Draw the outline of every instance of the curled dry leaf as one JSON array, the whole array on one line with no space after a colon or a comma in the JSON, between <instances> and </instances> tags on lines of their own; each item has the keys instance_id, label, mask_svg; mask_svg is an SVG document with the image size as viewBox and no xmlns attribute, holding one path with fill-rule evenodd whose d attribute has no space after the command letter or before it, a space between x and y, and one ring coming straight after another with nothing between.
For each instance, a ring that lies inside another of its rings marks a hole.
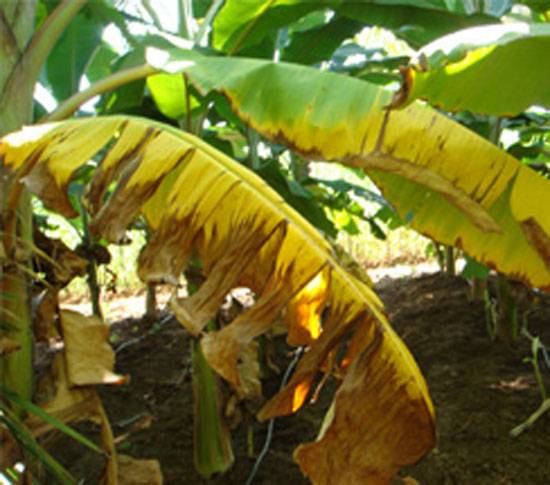
<instances>
[{"instance_id":1,"label":"curled dry leaf","mask_svg":"<svg viewBox=\"0 0 550 485\"><path fill-rule=\"evenodd\" d=\"M38 261L39 269L44 272L46 281L51 285L59 289L64 287L75 277L84 275L89 262L80 256L58 239L49 238L39 230L35 228L33 235L35 246L41 250L35 256Z\"/></svg>"},{"instance_id":2,"label":"curled dry leaf","mask_svg":"<svg viewBox=\"0 0 550 485\"><path fill-rule=\"evenodd\" d=\"M229 237L223 254L207 268L208 276L201 285L198 291L188 298L178 299L172 298L170 305L178 319L193 335L198 335L220 307L226 295L236 286L242 274L252 262L258 259L257 254L267 240L272 237L273 233L281 230L283 226L276 226L265 238L257 237L257 232L252 231L247 225L241 225L234 230ZM211 256L205 261L211 261Z\"/></svg>"},{"instance_id":3,"label":"curled dry leaf","mask_svg":"<svg viewBox=\"0 0 550 485\"><path fill-rule=\"evenodd\" d=\"M238 369L241 387L238 390L238 398L254 401L259 401L262 397L262 390L260 378L260 367L258 351L258 344L256 341L252 341L242 349L239 359Z\"/></svg>"},{"instance_id":4,"label":"curled dry leaf","mask_svg":"<svg viewBox=\"0 0 550 485\"><path fill-rule=\"evenodd\" d=\"M123 384L128 378L113 373L113 369L115 358L114 353L108 342L109 327L96 316L85 316L77 312L64 310L59 313L65 346L65 354L68 372L68 382L72 385Z\"/></svg>"},{"instance_id":5,"label":"curled dry leaf","mask_svg":"<svg viewBox=\"0 0 550 485\"><path fill-rule=\"evenodd\" d=\"M359 328L366 345L351 344L348 357L356 360L340 367L350 369L347 379L360 389L353 396L354 405L365 409L356 428L346 428L350 435L346 457L335 461L332 471L339 477L342 466L365 468L386 477L428 450L435 442L433 409L423 378L410 354L390 328L380 301L369 285L344 269L330 244L258 176L194 136L154 122L124 116L75 120L33 128L7 137L0 143L0 157L10 169L33 166L24 181L55 208L69 214L65 203L70 174L104 146L109 147L90 186L88 206L93 215L91 229L112 242L121 238L129 222L142 213L153 231L139 258L139 274L144 281L177 283L191 253L197 252L207 279L193 297L173 301L181 322L198 335L208 320L213 318L224 297L235 286L247 286L258 296L254 303L219 331L204 334L201 345L208 363L243 396L256 386L256 377L250 378L247 354L254 339L270 329L286 310L294 343L310 343L288 385L268 402L259 416L264 419L293 412L301 407L330 353L335 357ZM109 355L96 356L86 352L91 363L92 377L79 368L75 359L71 359L75 382L105 381L107 366L96 364L110 359ZM65 336L89 330L98 346L104 345L105 331L91 322L84 324L74 315L63 314ZM390 437L407 435L412 432L419 438L412 448L396 446ZM316 449L333 449L341 436L329 431ZM347 395L342 391L335 405L335 424L348 407ZM362 349L376 342L376 352L364 359ZM299 461L308 474L313 458ZM318 324L322 313L328 314L321 332ZM391 398L393 411L381 422ZM104 197L106 187L115 187L109 197ZM70 344L76 349L85 343ZM359 429L362 437L353 440ZM368 382L356 383L364 376Z\"/></svg>"},{"instance_id":6,"label":"curled dry leaf","mask_svg":"<svg viewBox=\"0 0 550 485\"><path fill-rule=\"evenodd\" d=\"M421 395L417 394L417 400L412 399L405 402L388 393L380 392L387 382L398 379L401 372L398 362L385 366L383 371L375 372L383 363L389 364L385 355L383 340L392 340L396 337L389 332L363 340L363 349L351 365L342 384L339 388L317 441L299 446L293 454L302 470L316 484L362 484L383 485L388 484L404 463L414 462L422 456L432 440L422 432L423 427L431 425L426 419L428 415L417 406L421 401ZM375 393L378 397L376 402L364 398ZM404 382L404 386L410 386L413 382ZM403 344L394 340L397 345Z\"/></svg>"}]
</instances>

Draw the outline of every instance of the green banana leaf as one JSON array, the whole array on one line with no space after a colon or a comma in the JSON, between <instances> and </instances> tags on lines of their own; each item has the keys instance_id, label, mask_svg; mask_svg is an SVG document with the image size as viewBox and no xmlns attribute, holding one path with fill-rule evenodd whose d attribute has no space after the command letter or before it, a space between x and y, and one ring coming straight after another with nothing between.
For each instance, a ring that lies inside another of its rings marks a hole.
<instances>
[{"instance_id":1,"label":"green banana leaf","mask_svg":"<svg viewBox=\"0 0 550 485\"><path fill-rule=\"evenodd\" d=\"M321 0L314 2L306 2L302 0L251 0L241 1L227 0L215 18L213 25L213 46L218 49L233 53L261 42L268 34L297 20L311 12L339 4L341 0Z\"/></svg>"},{"instance_id":2,"label":"green banana leaf","mask_svg":"<svg viewBox=\"0 0 550 485\"><path fill-rule=\"evenodd\" d=\"M375 25L391 30L397 37L405 41L412 47L416 49L442 36L458 30L480 25L498 22L497 13L509 7L509 2L505 2L504 8L500 10L491 10L489 1L486 10L482 8L483 3L475 5L469 2L451 2L429 1L423 2L409 1L373 0L365 2L344 1L337 11L340 15L360 21L370 26Z\"/></svg>"},{"instance_id":3,"label":"green banana leaf","mask_svg":"<svg viewBox=\"0 0 550 485\"><path fill-rule=\"evenodd\" d=\"M410 0L367 0L360 2L348 0L227 0L214 21L213 30L214 47L230 53L235 53L260 42L269 34L294 22L314 11L331 9L341 15L371 25L377 25L393 30L400 37L410 42L413 47L419 47L444 34L475 25L498 22L498 17L507 12L513 3L509 0L495 0L477 3L457 1L431 0L414 1Z\"/></svg>"},{"instance_id":4,"label":"green banana leaf","mask_svg":"<svg viewBox=\"0 0 550 485\"><path fill-rule=\"evenodd\" d=\"M478 27L457 32L427 45L420 53L419 60L405 71L402 89L396 99L395 106L405 105L416 99L424 99L447 111L467 110L479 113L498 116L514 116L532 105L540 105L550 108L550 24L533 24L515 23L502 25Z\"/></svg>"}]
</instances>

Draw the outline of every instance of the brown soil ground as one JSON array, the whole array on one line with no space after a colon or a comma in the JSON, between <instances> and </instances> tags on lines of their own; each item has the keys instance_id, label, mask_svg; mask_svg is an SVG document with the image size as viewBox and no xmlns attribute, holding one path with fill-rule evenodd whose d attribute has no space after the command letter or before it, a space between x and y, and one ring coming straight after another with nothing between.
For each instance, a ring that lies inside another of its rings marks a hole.
<instances>
[{"instance_id":1,"label":"brown soil ground","mask_svg":"<svg viewBox=\"0 0 550 485\"><path fill-rule=\"evenodd\" d=\"M523 421L539 406L541 399L530 365L522 360L530 355L530 343L524 338L514 345L490 341L487 335L483 303L468 301L468 286L463 280L439 274L398 280L382 280L377 288L387 307L391 322L414 354L426 378L437 410L438 446L419 463L402 472L423 484L550 484L550 413L542 417L532 429L517 438L509 437L510 430ZM241 426L232 434L236 463L225 475L206 481L195 472L193 464L193 409L189 335L172 319L155 332L137 343L127 346L117 353L117 371L131 375L131 383L125 387L105 388L101 393L116 436L129 435L118 444L120 452L138 458L154 458L159 459L166 484L199 484L203 483L244 484L255 460L247 456L245 427ZM254 481L258 484L294 484L307 483L292 460L292 452L299 443L314 439L334 388L334 382L316 404L307 407L295 416L277 419L270 449ZM97 475L94 457L71 442L58 442L57 453L76 475L86 477L86 483L96 483ZM539 302L529 316L529 330L548 343L550 339L550 298ZM115 348L151 328L151 323L135 319L127 319L112 326ZM261 449L266 435L266 424L254 423L253 432L256 453ZM279 388L281 376L273 375L264 384L264 395L269 396ZM291 357L279 351L279 365L283 370ZM550 390L550 369L544 367L546 387Z\"/></svg>"}]
</instances>

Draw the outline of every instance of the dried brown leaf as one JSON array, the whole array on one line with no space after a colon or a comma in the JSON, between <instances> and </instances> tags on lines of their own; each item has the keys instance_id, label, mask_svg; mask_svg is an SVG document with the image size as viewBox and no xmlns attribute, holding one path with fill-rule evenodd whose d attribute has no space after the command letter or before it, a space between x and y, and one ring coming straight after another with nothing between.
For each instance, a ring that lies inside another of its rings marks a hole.
<instances>
[{"instance_id":1,"label":"dried brown leaf","mask_svg":"<svg viewBox=\"0 0 550 485\"><path fill-rule=\"evenodd\" d=\"M108 342L109 326L94 316L87 317L77 312L65 310L60 312L60 318L65 344L65 352L67 363L69 384L74 385L119 384L126 382L127 378L114 373L113 369L115 357L113 351Z\"/></svg>"},{"instance_id":2,"label":"dried brown leaf","mask_svg":"<svg viewBox=\"0 0 550 485\"><path fill-rule=\"evenodd\" d=\"M410 381L402 381L400 369L388 361L387 346L394 342L383 342L393 338L387 333L378 333L374 339L366 339L363 350L354 361L338 391L318 439L314 442L299 446L293 455L304 473L316 484L358 484L388 485L401 467L418 460L435 441L435 432L421 395ZM377 395L377 400L367 399L370 395ZM399 387L406 392L395 392Z\"/></svg>"},{"instance_id":3,"label":"dried brown leaf","mask_svg":"<svg viewBox=\"0 0 550 485\"><path fill-rule=\"evenodd\" d=\"M138 459L125 455L118 455L118 485L163 485L163 479L160 464L158 460L148 459Z\"/></svg>"}]
</instances>

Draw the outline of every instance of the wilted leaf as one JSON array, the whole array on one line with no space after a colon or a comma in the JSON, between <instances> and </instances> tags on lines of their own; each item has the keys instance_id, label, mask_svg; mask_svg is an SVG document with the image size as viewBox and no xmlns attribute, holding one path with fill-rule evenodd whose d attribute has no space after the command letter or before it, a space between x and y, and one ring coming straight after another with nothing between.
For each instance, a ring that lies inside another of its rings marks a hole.
<instances>
[{"instance_id":1,"label":"wilted leaf","mask_svg":"<svg viewBox=\"0 0 550 485\"><path fill-rule=\"evenodd\" d=\"M212 277L203 293L191 301L190 310L201 319L192 325L199 330L210 311L208 298L223 298L233 285L250 287L258 297L254 304L221 330L204 334L201 346L210 365L243 394L248 377L244 358L253 339L270 329L293 298L321 272L326 272L326 284L309 286L311 302L322 307L325 299L329 312L323 330L305 354L289 384L261 416L268 417L294 412L303 404L311 386L330 352L339 350L362 321L368 341L380 340L379 360L373 361L370 372L380 376L382 384L368 395L374 408L379 395L395 395L396 408L413 409L419 414L412 423L395 422L398 427L406 426L421 434L420 440L426 451L434 441L433 411L424 381L413 360L390 328L382 309L382 304L371 288L343 268L329 243L259 177L195 137L170 127L139 119L117 117L74 120L8 136L0 146L0 153L8 167L15 168L30 163L35 165L25 180L42 195L47 178L49 200L63 210L57 199L62 199L72 172L94 154L80 133L93 133L95 146L99 151L98 137L109 147L91 184L88 204L93 215L91 226L98 235L115 241L123 234L127 225L142 212L152 228L150 240L140 257L140 275L144 280L177 282L190 254L195 251L202 261L207 278ZM411 454L389 447L386 452L401 464L409 461ZM77 142L86 143L84 150L73 149L68 158L62 144L75 147ZM365 426L375 426L378 415L363 415ZM103 197L107 187L115 187L108 197ZM372 446L385 449L384 441ZM388 434L394 425L387 421ZM239 242L247 251L239 251Z\"/></svg>"},{"instance_id":2,"label":"wilted leaf","mask_svg":"<svg viewBox=\"0 0 550 485\"><path fill-rule=\"evenodd\" d=\"M62 356L59 355L54 358L54 363L52 367L52 377L54 384L53 395L45 399L45 401L39 403L44 411L58 420L67 423L76 422L84 420L95 420L97 404L95 391L91 388L84 387L80 388L70 389L67 379L66 365ZM31 415L28 419L28 423L34 435L38 437L47 432L55 429L55 426L47 422L36 416Z\"/></svg>"},{"instance_id":3,"label":"wilted leaf","mask_svg":"<svg viewBox=\"0 0 550 485\"><path fill-rule=\"evenodd\" d=\"M280 282L273 278L268 281L264 290L254 305L242 313L229 325L218 331L209 332L201 339L201 346L206 358L212 367L230 383L237 390L242 389L243 385L238 366L242 353L254 339L268 330L278 318L279 314L289 298L286 286L291 284L293 275L288 273Z\"/></svg>"},{"instance_id":4,"label":"wilted leaf","mask_svg":"<svg viewBox=\"0 0 550 485\"><path fill-rule=\"evenodd\" d=\"M85 316L77 312L64 310L59 313L65 346L65 352L68 374L68 381L70 385L122 384L128 379L123 376L118 375L113 372L114 360L114 353L108 342L109 326L94 316Z\"/></svg>"},{"instance_id":5,"label":"wilted leaf","mask_svg":"<svg viewBox=\"0 0 550 485\"><path fill-rule=\"evenodd\" d=\"M402 466L402 460L412 464L422 456L432 439L419 431L431 423L425 420L426 414L419 411L413 400L400 403L393 395L377 392L380 387L400 374L400 368L388 366L385 373L373 374L373 370L385 359L382 341L386 339L392 340L396 337L389 332L364 341L362 350L349 369L343 382L338 390L324 423L317 441L299 446L293 454L304 473L316 484L361 484L386 485ZM380 397L376 404L364 398L374 392ZM383 448L377 446L381 442L385 443ZM409 386L410 382L403 385Z\"/></svg>"},{"instance_id":6,"label":"wilted leaf","mask_svg":"<svg viewBox=\"0 0 550 485\"><path fill-rule=\"evenodd\" d=\"M260 378L260 366L258 350L258 344L256 341L252 341L241 350L238 365L238 369L241 387L238 390L237 398L253 401L259 401L262 397L262 390Z\"/></svg>"},{"instance_id":7,"label":"wilted leaf","mask_svg":"<svg viewBox=\"0 0 550 485\"><path fill-rule=\"evenodd\" d=\"M198 335L217 312L225 296L234 288L244 272L254 259L258 259L257 254L267 240L273 236L273 232L284 230L282 225L276 226L273 231L262 238L262 231L256 232L252 231L250 226L244 225L236 228L227 238L224 253L209 267L208 276L197 292L187 298L179 299L172 298L170 302L171 308L180 322L194 335Z\"/></svg>"}]
</instances>

